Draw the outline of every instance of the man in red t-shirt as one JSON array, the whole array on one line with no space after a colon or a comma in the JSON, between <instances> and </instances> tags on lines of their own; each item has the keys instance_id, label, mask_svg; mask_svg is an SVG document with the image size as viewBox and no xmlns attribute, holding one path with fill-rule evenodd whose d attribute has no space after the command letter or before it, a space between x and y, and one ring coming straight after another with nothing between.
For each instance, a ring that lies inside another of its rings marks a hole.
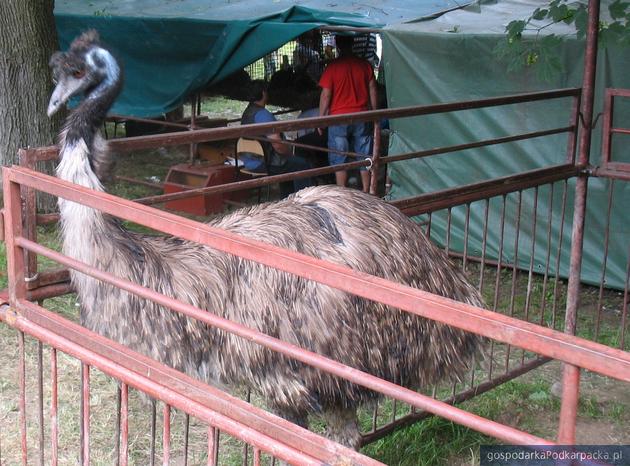
<instances>
[{"instance_id":1,"label":"man in red t-shirt","mask_svg":"<svg viewBox=\"0 0 630 466\"><path fill-rule=\"evenodd\" d=\"M353 36L347 36L337 35L336 44L340 56L329 64L320 78L319 85L322 89L320 97L319 116L342 114L358 112L377 108L377 86L372 66L367 60L354 56L352 52ZM349 157L339 153L351 151L370 157L372 150L372 140L371 123L357 123L329 126L328 131L328 148L336 152L329 152L329 162L331 166L349 161ZM369 173L366 168L362 168L360 173L364 192L369 192ZM345 186L348 178L347 171L339 171L335 173L337 186Z\"/></svg>"}]
</instances>

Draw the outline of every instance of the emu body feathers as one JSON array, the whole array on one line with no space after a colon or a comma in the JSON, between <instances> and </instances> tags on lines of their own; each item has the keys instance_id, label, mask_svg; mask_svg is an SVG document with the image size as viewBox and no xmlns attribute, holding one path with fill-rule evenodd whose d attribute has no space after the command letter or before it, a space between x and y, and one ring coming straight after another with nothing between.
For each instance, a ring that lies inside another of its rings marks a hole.
<instances>
[{"instance_id":1,"label":"emu body feathers","mask_svg":"<svg viewBox=\"0 0 630 466\"><path fill-rule=\"evenodd\" d=\"M142 285L403 386L418 387L461 374L468 367L481 341L477 336L301 278L177 238L145 235L125 230L118 221L95 210L60 199L64 253ZM326 414L332 438L355 447L359 444L355 419L349 428L345 418L352 417L358 404L373 397L370 391L309 367L240 338L192 320L74 271L71 276L79 297L82 321L87 327L173 367L213 383L248 386L261 393L270 407L285 417L305 425L307 413L321 411ZM373 197L354 190L325 186L305 189L281 201L243 209L210 222L214 226L430 292L478 306L482 304L480 296L442 251L431 244L418 226L393 207ZM61 159L57 176L94 189L104 190L94 171L107 166L106 147L97 131L121 87L119 70L92 31L76 39L66 53L57 52L50 61L58 83L49 108L56 110L76 92L86 93L83 101L70 115L61 136Z\"/></svg>"}]
</instances>

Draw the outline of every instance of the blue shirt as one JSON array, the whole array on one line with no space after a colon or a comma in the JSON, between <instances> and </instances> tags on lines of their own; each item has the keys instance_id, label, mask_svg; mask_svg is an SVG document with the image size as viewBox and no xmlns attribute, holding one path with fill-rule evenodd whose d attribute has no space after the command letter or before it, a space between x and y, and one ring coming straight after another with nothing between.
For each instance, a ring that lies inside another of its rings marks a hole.
<instances>
[{"instance_id":1,"label":"blue shirt","mask_svg":"<svg viewBox=\"0 0 630 466\"><path fill-rule=\"evenodd\" d=\"M257 123L265 123L277 121L275 116L265 108L261 108L255 115L254 118L254 122Z\"/></svg>"},{"instance_id":2,"label":"blue shirt","mask_svg":"<svg viewBox=\"0 0 630 466\"><path fill-rule=\"evenodd\" d=\"M260 107L256 112L253 119L255 124L262 123L266 123L273 122L277 121L275 115L265 108ZM276 151L271 148L270 151L268 164L272 166L283 166L286 162L286 158L276 153Z\"/></svg>"}]
</instances>

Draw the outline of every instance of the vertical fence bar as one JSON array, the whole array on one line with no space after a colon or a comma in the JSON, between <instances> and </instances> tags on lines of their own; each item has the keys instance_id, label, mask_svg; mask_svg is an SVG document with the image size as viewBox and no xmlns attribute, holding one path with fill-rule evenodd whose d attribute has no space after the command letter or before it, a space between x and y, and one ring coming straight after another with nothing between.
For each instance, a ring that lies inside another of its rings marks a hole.
<instances>
[{"instance_id":1,"label":"vertical fence bar","mask_svg":"<svg viewBox=\"0 0 630 466\"><path fill-rule=\"evenodd\" d=\"M20 331L18 334L19 358L19 384L20 388L19 409L19 416L20 434L22 454L22 462L23 466L27 466L28 462L27 445L26 413L26 381L25 352L25 340L24 333Z\"/></svg>"},{"instance_id":2,"label":"vertical fence bar","mask_svg":"<svg viewBox=\"0 0 630 466\"><path fill-rule=\"evenodd\" d=\"M216 440L214 444L214 458L215 464L219 464L219 455L220 441L220 437L221 431L218 429L216 429L216 436L215 438Z\"/></svg>"},{"instance_id":3,"label":"vertical fence bar","mask_svg":"<svg viewBox=\"0 0 630 466\"><path fill-rule=\"evenodd\" d=\"M510 316L514 316L517 279L518 276L517 271L519 246L521 213L522 207L522 192L518 191L518 197L516 219L514 239L513 247L514 251L511 286L510 291L510 300L508 310ZM505 365L505 372L509 371L511 349L511 345L507 345Z\"/></svg>"},{"instance_id":4,"label":"vertical fence bar","mask_svg":"<svg viewBox=\"0 0 630 466\"><path fill-rule=\"evenodd\" d=\"M556 255L555 266L556 271L554 281L553 301L552 310L552 319L551 328L556 330L557 321L558 299L560 284L560 269L562 250L564 230L564 226L566 215L567 196L568 190L568 183L565 179L563 184L562 207L560 221L558 246Z\"/></svg>"},{"instance_id":5,"label":"vertical fence bar","mask_svg":"<svg viewBox=\"0 0 630 466\"><path fill-rule=\"evenodd\" d=\"M120 449L121 427L121 421L122 399L122 391L121 384L118 384L116 388L116 417L114 450L114 455L116 465L120 465Z\"/></svg>"},{"instance_id":6,"label":"vertical fence bar","mask_svg":"<svg viewBox=\"0 0 630 466\"><path fill-rule=\"evenodd\" d=\"M501 272L503 261L504 240L505 232L505 219L507 199L505 194L502 197L501 222L500 229L499 234L500 234L497 266L495 282L495 287L492 308L496 311L499 306L499 298L501 286Z\"/></svg>"},{"instance_id":7,"label":"vertical fence bar","mask_svg":"<svg viewBox=\"0 0 630 466\"><path fill-rule=\"evenodd\" d=\"M15 238L22 236L23 229L22 222L22 209L20 191L20 186L9 180L8 173L6 170L3 174L3 188L5 208L4 211L4 219L5 229L8 230L5 238L7 259L7 271L10 303L14 303L19 299L26 299L26 267L24 253L15 243Z\"/></svg>"},{"instance_id":8,"label":"vertical fence bar","mask_svg":"<svg viewBox=\"0 0 630 466\"><path fill-rule=\"evenodd\" d=\"M260 449L256 448L255 447L253 452L254 456L253 461L253 466L260 466L261 464L261 453Z\"/></svg>"},{"instance_id":9,"label":"vertical fence bar","mask_svg":"<svg viewBox=\"0 0 630 466\"><path fill-rule=\"evenodd\" d=\"M503 261L504 236L505 230L505 219L507 200L505 193L502 197L501 219L498 256L495 281L495 288L493 300L493 310L496 311L499 305L499 294L501 279L501 269ZM494 365L493 361L494 359L494 341L491 339L489 353L488 374L487 376L488 380L492 380Z\"/></svg>"},{"instance_id":10,"label":"vertical fence bar","mask_svg":"<svg viewBox=\"0 0 630 466\"><path fill-rule=\"evenodd\" d=\"M538 201L539 190L537 185L534 189L534 200L532 220L531 239L530 259L529 264L528 271L527 288L524 311L524 320L528 322L530 321L529 311L530 311L534 280L533 273L535 258L536 235L537 231ZM521 354L521 364L524 364L526 351L522 349Z\"/></svg>"},{"instance_id":11,"label":"vertical fence bar","mask_svg":"<svg viewBox=\"0 0 630 466\"><path fill-rule=\"evenodd\" d=\"M37 406L39 427L38 425L39 466L44 466L44 444L45 440L44 435L44 423L43 388L43 345L41 341L38 341L37 350Z\"/></svg>"},{"instance_id":12,"label":"vertical fence bar","mask_svg":"<svg viewBox=\"0 0 630 466\"><path fill-rule=\"evenodd\" d=\"M184 434L183 458L183 466L187 466L188 464L189 437L190 423L190 415L187 413L185 413Z\"/></svg>"},{"instance_id":13,"label":"vertical fence bar","mask_svg":"<svg viewBox=\"0 0 630 466\"><path fill-rule=\"evenodd\" d=\"M570 445L575 444L575 435L579 395L580 373L579 367L567 364L563 364L563 380L561 400L561 406L557 441L559 444Z\"/></svg>"},{"instance_id":14,"label":"vertical fence bar","mask_svg":"<svg viewBox=\"0 0 630 466\"><path fill-rule=\"evenodd\" d=\"M247 466L248 462L249 449L249 445L246 443L244 443L243 448L242 466ZM246 394L245 401L248 403L252 402L251 401L251 391L252 390L248 389Z\"/></svg>"},{"instance_id":15,"label":"vertical fence bar","mask_svg":"<svg viewBox=\"0 0 630 466\"><path fill-rule=\"evenodd\" d=\"M463 257L463 263L462 267L465 273L467 269L468 249L469 232L470 214L470 203L466 203L466 208L465 222L464 233Z\"/></svg>"},{"instance_id":16,"label":"vertical fence bar","mask_svg":"<svg viewBox=\"0 0 630 466\"><path fill-rule=\"evenodd\" d=\"M36 191L28 187L22 187L21 190L24 203L24 211L26 214L23 219L24 223L24 233L25 237L35 242L37 241L36 212ZM27 281L33 281L37 279L37 255L29 251L25 251L26 261L25 259ZM18 152L20 165L35 170L36 164L31 151L20 149Z\"/></svg>"},{"instance_id":17,"label":"vertical fence bar","mask_svg":"<svg viewBox=\"0 0 630 466\"><path fill-rule=\"evenodd\" d=\"M480 265L479 284L478 288L481 293L483 293L484 277L485 266L487 247L487 239L489 216L489 207L490 201L489 199L485 199L484 219L484 223L482 241L481 261Z\"/></svg>"},{"instance_id":18,"label":"vertical fence bar","mask_svg":"<svg viewBox=\"0 0 630 466\"><path fill-rule=\"evenodd\" d=\"M151 403L151 424L150 428L151 432L150 451L150 465L153 466L155 465L156 440L157 413L156 400L152 398Z\"/></svg>"},{"instance_id":19,"label":"vertical fence bar","mask_svg":"<svg viewBox=\"0 0 630 466\"><path fill-rule=\"evenodd\" d=\"M215 454L216 448L218 441L217 429L211 426L208 426L207 435L208 439L207 446L207 466L217 466L217 459Z\"/></svg>"},{"instance_id":20,"label":"vertical fence bar","mask_svg":"<svg viewBox=\"0 0 630 466\"><path fill-rule=\"evenodd\" d=\"M594 340L598 341L603 307L603 297L605 285L607 268L607 263L609 246L610 228L614 183L615 179L608 179L608 199L607 208L606 225L604 235L602 272L600 281L597 306L597 313L595 319Z\"/></svg>"},{"instance_id":21,"label":"vertical fence bar","mask_svg":"<svg viewBox=\"0 0 630 466\"><path fill-rule=\"evenodd\" d=\"M170 461L170 422L171 412L170 405L164 403L163 414L163 466L168 466Z\"/></svg>"},{"instance_id":22,"label":"vertical fence bar","mask_svg":"<svg viewBox=\"0 0 630 466\"><path fill-rule=\"evenodd\" d=\"M532 220L530 258L528 270L528 277L526 297L524 311L525 321L530 321L529 314L533 290L533 273L535 258L536 236L537 231L538 199L538 195L539 191L538 187L534 187L534 199Z\"/></svg>"},{"instance_id":23,"label":"vertical fence bar","mask_svg":"<svg viewBox=\"0 0 630 466\"><path fill-rule=\"evenodd\" d=\"M82 379L81 428L82 436L81 449L83 465L85 466L89 466L90 462L90 366L86 364L81 364L82 369L81 374Z\"/></svg>"},{"instance_id":24,"label":"vertical fence bar","mask_svg":"<svg viewBox=\"0 0 630 466\"><path fill-rule=\"evenodd\" d=\"M371 431L373 434L376 430L377 426L378 408L379 404L375 402L372 412L372 416Z\"/></svg>"},{"instance_id":25,"label":"vertical fence bar","mask_svg":"<svg viewBox=\"0 0 630 466\"><path fill-rule=\"evenodd\" d=\"M84 366L85 365L81 364L80 373L80 381L81 385L80 389L79 424L79 436L80 434L79 442L80 446L79 459L79 465L84 466L84 414Z\"/></svg>"},{"instance_id":26,"label":"vertical fence bar","mask_svg":"<svg viewBox=\"0 0 630 466\"><path fill-rule=\"evenodd\" d=\"M550 186L547 232L547 246L545 262L545 269L543 279L542 294L541 298L540 315L539 325L544 325L545 314L547 303L546 295L549 276L551 252L553 215L554 195L554 182Z\"/></svg>"},{"instance_id":27,"label":"vertical fence bar","mask_svg":"<svg viewBox=\"0 0 630 466\"><path fill-rule=\"evenodd\" d=\"M576 150L577 144L578 133L577 129L579 125L580 107L581 101L579 96L575 96L572 100L571 123L576 128L569 133L568 137L567 146L567 150L566 159L567 163L575 163Z\"/></svg>"},{"instance_id":28,"label":"vertical fence bar","mask_svg":"<svg viewBox=\"0 0 630 466\"><path fill-rule=\"evenodd\" d=\"M392 422L395 421L396 417L397 405L397 400L395 399L393 399L392 410L391 420Z\"/></svg>"},{"instance_id":29,"label":"vertical fence bar","mask_svg":"<svg viewBox=\"0 0 630 466\"><path fill-rule=\"evenodd\" d=\"M120 424L119 428L120 434L120 439L117 439L117 444L120 444L118 461L121 466L127 466L128 462L128 434L129 430L128 421L128 387L126 383L121 383L120 388Z\"/></svg>"},{"instance_id":30,"label":"vertical fence bar","mask_svg":"<svg viewBox=\"0 0 630 466\"><path fill-rule=\"evenodd\" d=\"M602 157L601 161L601 165L606 165L611 159L611 152L612 134L611 130L613 121L614 109L614 98L610 89L606 89L604 97L604 106L602 122L602 149L601 153Z\"/></svg>"},{"instance_id":31,"label":"vertical fence bar","mask_svg":"<svg viewBox=\"0 0 630 466\"><path fill-rule=\"evenodd\" d=\"M58 462L58 384L57 357L56 349L51 347L50 361L51 367L51 406L50 410L51 434L51 466L57 466Z\"/></svg>"},{"instance_id":32,"label":"vertical fence bar","mask_svg":"<svg viewBox=\"0 0 630 466\"><path fill-rule=\"evenodd\" d=\"M368 191L372 195L378 196L378 184L380 168L381 136L380 123L377 119L373 123L373 138L372 159L372 164L370 168L370 185L368 190L363 186L364 191Z\"/></svg>"},{"instance_id":33,"label":"vertical fence bar","mask_svg":"<svg viewBox=\"0 0 630 466\"><path fill-rule=\"evenodd\" d=\"M243 447L242 466L247 466L249 461L249 445L246 443L244 443Z\"/></svg>"},{"instance_id":34,"label":"vertical fence bar","mask_svg":"<svg viewBox=\"0 0 630 466\"><path fill-rule=\"evenodd\" d=\"M594 90L597 55L597 46L599 23L599 0L588 0L588 10L587 31L582 92L581 113L582 126L579 137L578 164L585 166L589 159L592 133ZM581 174L576 181L570 264L565 323L565 333L575 334L579 301L582 256L588 181L587 174ZM564 444L574 444L577 413L577 404L579 396L579 380L580 372L578 368L567 364L563 364L563 386L558 436L558 442Z\"/></svg>"},{"instance_id":35,"label":"vertical fence bar","mask_svg":"<svg viewBox=\"0 0 630 466\"><path fill-rule=\"evenodd\" d=\"M475 379L476 363L477 363L475 354L473 354L473 356L471 364L471 373L470 377L469 388L473 388L474 386Z\"/></svg>"},{"instance_id":36,"label":"vertical fence bar","mask_svg":"<svg viewBox=\"0 0 630 466\"><path fill-rule=\"evenodd\" d=\"M451 229L452 215L452 209L450 206L447 211L447 218L446 239L446 246L445 244L446 253L449 254L450 250Z\"/></svg>"}]
</instances>

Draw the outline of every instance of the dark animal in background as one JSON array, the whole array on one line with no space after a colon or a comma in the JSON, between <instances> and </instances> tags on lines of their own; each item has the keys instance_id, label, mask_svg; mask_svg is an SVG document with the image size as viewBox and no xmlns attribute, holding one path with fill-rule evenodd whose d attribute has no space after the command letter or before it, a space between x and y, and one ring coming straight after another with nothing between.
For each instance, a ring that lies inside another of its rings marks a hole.
<instances>
[{"instance_id":1,"label":"dark animal in background","mask_svg":"<svg viewBox=\"0 0 630 466\"><path fill-rule=\"evenodd\" d=\"M59 199L64 254L180 300L404 386L425 387L441 379L456 377L468 368L481 343L480 337L373 302L175 237L146 235L126 230L118 220L93 209ZM82 323L89 328L179 370L209 382L248 387L261 394L270 408L286 418L306 426L308 413L323 413L332 439L356 448L360 439L355 412L359 404L375 397L370 391L284 357L262 347L190 319L77 272L70 273L80 302ZM210 222L212 226L350 267L360 271L478 306L483 305L479 294L441 250L429 242L420 228L395 208L371 196L355 190L326 186L305 189L283 200L240 210ZM98 35L92 30L75 39L66 53L55 53L50 61L57 84L47 112L52 115L73 95L83 94L83 100L70 114L60 137L58 177L102 192L100 179L110 166L105 143L97 131L121 88L121 68L108 50L99 44Z\"/></svg>"}]
</instances>

